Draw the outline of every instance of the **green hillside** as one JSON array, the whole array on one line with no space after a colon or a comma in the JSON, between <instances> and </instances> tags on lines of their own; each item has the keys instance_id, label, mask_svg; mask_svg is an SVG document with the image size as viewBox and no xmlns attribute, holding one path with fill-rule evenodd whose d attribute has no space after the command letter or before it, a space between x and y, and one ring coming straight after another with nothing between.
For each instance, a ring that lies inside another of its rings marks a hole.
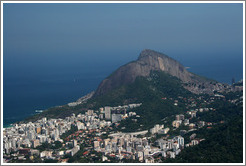
<instances>
[{"instance_id":1,"label":"green hillside","mask_svg":"<svg viewBox=\"0 0 246 166\"><path fill-rule=\"evenodd\" d=\"M42 113L38 114L26 119L26 121L34 121L39 119L43 117L52 118L63 118L69 116L73 113L77 114L83 112L87 109L97 109L101 107L108 106L115 106L133 103L144 103L141 107L136 110L140 115L150 117L148 116L153 116L153 122L171 114L177 113L180 111L184 110L184 106L182 104L178 106L173 106L173 100L177 99L178 96L196 96L184 88L183 87L180 80L175 77L165 73L166 72L161 72L153 71L149 77L137 77L134 83L127 85L125 85L113 90L106 94L102 96L98 96L90 99L87 103L79 105L74 107L70 107L66 105L57 107L50 108ZM168 99L163 102L162 98L167 97ZM172 98L172 100L169 99Z\"/></svg>"},{"instance_id":2,"label":"green hillside","mask_svg":"<svg viewBox=\"0 0 246 166\"><path fill-rule=\"evenodd\" d=\"M219 124L219 125L209 130L204 129L199 131L198 134L199 137L204 137L207 139L199 144L199 145L187 148L184 149L180 155L178 155L176 159L171 159L163 160L163 162L186 163L238 163L243 162L243 121L242 117L238 117L230 119L231 120L224 124Z\"/></svg>"}]
</instances>

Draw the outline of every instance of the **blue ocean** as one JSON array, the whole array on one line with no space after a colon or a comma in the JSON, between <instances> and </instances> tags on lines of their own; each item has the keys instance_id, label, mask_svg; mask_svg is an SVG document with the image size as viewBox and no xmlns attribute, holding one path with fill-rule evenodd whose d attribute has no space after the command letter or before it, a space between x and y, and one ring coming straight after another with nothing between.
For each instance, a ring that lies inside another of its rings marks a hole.
<instances>
[{"instance_id":1,"label":"blue ocean","mask_svg":"<svg viewBox=\"0 0 246 166\"><path fill-rule=\"evenodd\" d=\"M96 89L100 82L120 66L128 62L137 58L137 56L128 56L124 58L108 58L107 55L105 59L101 58L84 61L81 58L81 62L73 61L69 63L63 62L63 60L59 60L59 63L51 62L41 65L37 63L31 66L24 63L18 66L18 64L10 64L6 61L4 65L3 94L3 122L5 127L17 121L23 120L27 117L38 113L39 110L44 110L50 107L67 104L76 100L86 94ZM233 77L237 82L243 78L243 65L242 58L235 59L229 58L223 58L220 60L210 61L205 59L178 57L177 55L176 59L181 62L184 66L189 67L188 70L194 73L226 83L230 84Z\"/></svg>"}]
</instances>

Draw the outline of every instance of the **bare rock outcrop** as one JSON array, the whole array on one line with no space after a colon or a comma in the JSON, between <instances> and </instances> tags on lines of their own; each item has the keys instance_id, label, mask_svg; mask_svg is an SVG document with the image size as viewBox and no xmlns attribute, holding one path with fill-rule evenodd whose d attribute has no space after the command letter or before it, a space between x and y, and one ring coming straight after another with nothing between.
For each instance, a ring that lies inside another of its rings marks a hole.
<instances>
[{"instance_id":1,"label":"bare rock outcrop","mask_svg":"<svg viewBox=\"0 0 246 166\"><path fill-rule=\"evenodd\" d=\"M145 77L149 76L151 71L163 71L167 73L180 79L183 83L187 83L184 87L194 93L205 93L208 89L211 93L216 85L215 81L209 81L205 79L202 79L198 76L193 74L186 70L186 68L180 63L164 54L148 49L144 49L140 54L137 60L124 65L119 68L108 77L101 82L95 93L96 96L104 94L111 90L123 85L127 85L135 81L136 77L141 76Z\"/></svg>"}]
</instances>

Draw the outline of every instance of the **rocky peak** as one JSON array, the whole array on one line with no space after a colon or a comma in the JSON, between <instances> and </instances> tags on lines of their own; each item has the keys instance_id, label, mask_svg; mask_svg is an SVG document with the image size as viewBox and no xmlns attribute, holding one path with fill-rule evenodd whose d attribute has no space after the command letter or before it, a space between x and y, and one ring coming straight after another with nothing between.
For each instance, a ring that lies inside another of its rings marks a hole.
<instances>
[{"instance_id":1,"label":"rocky peak","mask_svg":"<svg viewBox=\"0 0 246 166\"><path fill-rule=\"evenodd\" d=\"M143 76L145 77L149 75L151 71L164 71L171 75L176 77L183 81L183 82L187 82L191 80L191 73L190 73L179 63L175 60L163 54L149 49L144 49L140 54L140 55L137 60L124 65L117 69L114 73L104 80L102 81L97 90L95 94L96 95L101 95L109 91L122 85L126 85L134 82L137 76Z\"/></svg>"},{"instance_id":2,"label":"rocky peak","mask_svg":"<svg viewBox=\"0 0 246 166\"><path fill-rule=\"evenodd\" d=\"M144 49L140 54L138 58L138 60L144 59L144 58L152 56L150 57L157 57L155 58L160 57L164 58L162 57L170 58L166 55L150 49Z\"/></svg>"}]
</instances>

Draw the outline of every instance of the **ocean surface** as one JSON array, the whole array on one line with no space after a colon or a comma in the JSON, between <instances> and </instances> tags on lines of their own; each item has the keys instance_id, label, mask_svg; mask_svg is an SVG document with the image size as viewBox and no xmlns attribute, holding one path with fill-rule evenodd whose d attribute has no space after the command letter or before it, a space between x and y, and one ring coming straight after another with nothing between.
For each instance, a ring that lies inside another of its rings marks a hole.
<instances>
[{"instance_id":1,"label":"ocean surface","mask_svg":"<svg viewBox=\"0 0 246 166\"><path fill-rule=\"evenodd\" d=\"M120 66L132 60L136 60L136 57L128 57L124 59L102 60L97 63L90 61L83 63L72 63L65 65L60 64L43 66L35 65L31 66L25 65L17 67L11 67L12 64L6 63L4 64L3 95L3 123L5 127L17 121L23 120L27 117L38 113L38 110L44 110L50 107L67 104L76 100L86 94L96 89L100 82ZM176 57L184 66L189 67L188 70L197 74L222 82L230 84L233 77L237 82L243 78L243 65L242 58L234 59L229 58L218 61L207 61L203 59L200 59Z\"/></svg>"}]
</instances>

